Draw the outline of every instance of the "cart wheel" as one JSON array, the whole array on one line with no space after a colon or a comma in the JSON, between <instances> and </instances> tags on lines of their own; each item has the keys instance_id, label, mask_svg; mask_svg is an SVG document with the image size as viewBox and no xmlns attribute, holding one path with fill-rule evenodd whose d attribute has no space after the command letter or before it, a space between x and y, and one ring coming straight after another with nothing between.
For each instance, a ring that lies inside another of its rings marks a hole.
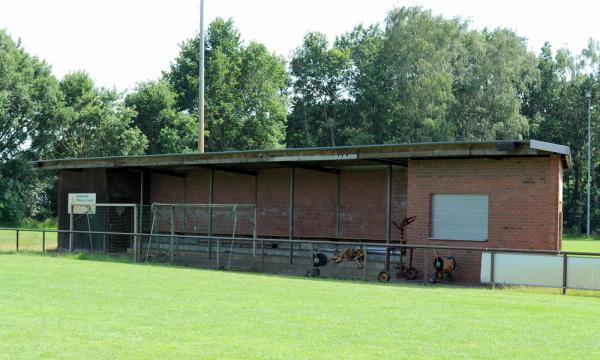
<instances>
[{"instance_id":1,"label":"cart wheel","mask_svg":"<svg viewBox=\"0 0 600 360\"><path fill-rule=\"evenodd\" d=\"M409 280L415 280L417 278L418 274L417 270L414 268L410 268L407 273L408 274L406 278Z\"/></svg>"},{"instance_id":2,"label":"cart wheel","mask_svg":"<svg viewBox=\"0 0 600 360\"><path fill-rule=\"evenodd\" d=\"M389 282L390 278L390 274L389 273L385 271L381 271L378 275L378 280L381 282Z\"/></svg>"}]
</instances>

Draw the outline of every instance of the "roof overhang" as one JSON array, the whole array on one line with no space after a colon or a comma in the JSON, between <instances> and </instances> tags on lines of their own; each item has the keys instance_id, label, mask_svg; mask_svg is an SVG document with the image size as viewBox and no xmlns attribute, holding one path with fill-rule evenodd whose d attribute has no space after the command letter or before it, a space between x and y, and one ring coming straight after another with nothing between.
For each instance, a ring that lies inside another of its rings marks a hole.
<instances>
[{"instance_id":1,"label":"roof overhang","mask_svg":"<svg viewBox=\"0 0 600 360\"><path fill-rule=\"evenodd\" d=\"M571 166L570 147L534 140L515 141L424 143L333 147L260 150L179 154L151 155L45 160L34 161L33 165L39 169L54 170L70 170L94 168L149 168L178 168L182 169L204 167L221 167L248 169L289 166L320 167L324 169L330 169L347 166L371 166L375 164L388 163L398 165L406 164L411 159L470 158L490 157L494 158L540 156L560 156L566 169Z\"/></svg>"}]
</instances>

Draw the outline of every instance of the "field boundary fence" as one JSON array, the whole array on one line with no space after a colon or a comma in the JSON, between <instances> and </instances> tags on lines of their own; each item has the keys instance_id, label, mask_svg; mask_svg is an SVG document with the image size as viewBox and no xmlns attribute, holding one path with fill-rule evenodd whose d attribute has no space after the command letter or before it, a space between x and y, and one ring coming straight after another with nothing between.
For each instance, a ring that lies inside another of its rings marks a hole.
<instances>
[{"instance_id":1,"label":"field boundary fence","mask_svg":"<svg viewBox=\"0 0 600 360\"><path fill-rule=\"evenodd\" d=\"M278 273L277 268L287 268L290 274L313 276L316 268L325 276L369 280L381 280L380 275L386 271L391 278L395 270L399 275L403 269L393 266L399 255L404 257L405 264L410 253L415 252L415 264L428 270L431 259L457 259L457 269L468 268L467 258L477 264L478 269L470 269L471 278L465 282L493 287L503 285L519 285L562 289L563 295L568 289L587 290L600 290L600 253L590 252L464 247L455 246L343 241L257 237L255 233L250 236L187 235L173 232L163 233L119 232L110 231L9 228L0 228L3 233L1 241L7 242L6 233L14 232L14 251L30 250L19 245L24 233L41 233L41 252L48 252L47 241L49 237L67 236L71 240L80 235L95 242L111 236L130 237L133 243L124 253L136 263L149 263L142 250L142 244L147 244L152 239L161 238L165 244L180 244L180 248L170 254L166 262L177 265L226 270ZM70 240L67 246L51 249L60 252L76 252L104 253L102 248L93 244L87 249L77 249ZM319 254L324 254L330 261L348 253L344 266L331 265L332 271L328 272L329 265L318 268ZM432 272L422 271L412 279L420 282L431 281ZM444 278L432 280L445 282ZM288 250L293 246L294 252ZM352 254L360 254L353 258ZM139 216L136 210L135 217Z\"/></svg>"}]
</instances>

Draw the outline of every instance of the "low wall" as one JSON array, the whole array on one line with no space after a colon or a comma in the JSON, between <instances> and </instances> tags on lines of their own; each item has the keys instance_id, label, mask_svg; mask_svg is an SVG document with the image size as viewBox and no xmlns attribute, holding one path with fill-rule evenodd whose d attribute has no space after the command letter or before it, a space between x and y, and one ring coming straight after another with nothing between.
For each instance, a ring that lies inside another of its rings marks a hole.
<instances>
[{"instance_id":1,"label":"low wall","mask_svg":"<svg viewBox=\"0 0 600 360\"><path fill-rule=\"evenodd\" d=\"M494 283L520 285L541 286L563 288L563 282L564 260L563 256L530 254L504 253L495 253L494 258ZM579 289L600 290L600 257L568 256L566 263L566 288ZM481 259L481 272L480 277L482 283L491 283L491 253L483 252Z\"/></svg>"}]
</instances>

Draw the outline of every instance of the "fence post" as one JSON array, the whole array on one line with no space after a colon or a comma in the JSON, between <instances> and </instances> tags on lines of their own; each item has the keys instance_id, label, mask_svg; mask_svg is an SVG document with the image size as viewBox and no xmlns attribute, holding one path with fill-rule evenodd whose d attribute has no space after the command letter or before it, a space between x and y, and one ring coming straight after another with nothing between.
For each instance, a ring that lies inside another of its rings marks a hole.
<instances>
[{"instance_id":1,"label":"fence post","mask_svg":"<svg viewBox=\"0 0 600 360\"><path fill-rule=\"evenodd\" d=\"M492 251L490 253L490 281L492 285L492 289L496 288L495 287L495 276L494 278L495 272L495 268L494 270L495 262L495 253L496 252Z\"/></svg>"},{"instance_id":2,"label":"fence post","mask_svg":"<svg viewBox=\"0 0 600 360\"><path fill-rule=\"evenodd\" d=\"M220 238L217 238L216 241L216 265L218 270L220 270Z\"/></svg>"},{"instance_id":3,"label":"fence post","mask_svg":"<svg viewBox=\"0 0 600 360\"><path fill-rule=\"evenodd\" d=\"M103 253L106 254L107 252L107 247L106 236L107 236L105 232L103 235Z\"/></svg>"},{"instance_id":4,"label":"fence post","mask_svg":"<svg viewBox=\"0 0 600 360\"><path fill-rule=\"evenodd\" d=\"M73 212L74 206L72 206L70 210L71 210L69 216L69 231L70 229L69 236L69 252L71 253L73 252L74 232L73 234L74 226L74 216Z\"/></svg>"},{"instance_id":5,"label":"fence post","mask_svg":"<svg viewBox=\"0 0 600 360\"><path fill-rule=\"evenodd\" d=\"M367 281L368 281L367 264L367 256L368 248L369 247L365 246L362 248L364 249L363 254L364 259L363 262L363 272L364 280Z\"/></svg>"},{"instance_id":6,"label":"fence post","mask_svg":"<svg viewBox=\"0 0 600 360\"><path fill-rule=\"evenodd\" d=\"M256 264L256 260L257 242L256 240L257 236L257 181L258 181L256 176L255 179L255 194L254 198L255 200L253 218L253 264Z\"/></svg>"},{"instance_id":7,"label":"fence post","mask_svg":"<svg viewBox=\"0 0 600 360\"><path fill-rule=\"evenodd\" d=\"M264 240L261 239L260 241L261 251L261 271L264 272Z\"/></svg>"},{"instance_id":8,"label":"fence post","mask_svg":"<svg viewBox=\"0 0 600 360\"><path fill-rule=\"evenodd\" d=\"M566 295L567 289L567 263L568 263L566 254L563 254L563 279L562 294L565 295Z\"/></svg>"},{"instance_id":9,"label":"fence post","mask_svg":"<svg viewBox=\"0 0 600 360\"><path fill-rule=\"evenodd\" d=\"M134 230L133 247L133 251L134 263L138 262L139 253L139 249L138 249L140 242L139 233L142 231L139 231L139 217L138 219L139 214L138 207L134 205L134 222L133 226Z\"/></svg>"},{"instance_id":10,"label":"fence post","mask_svg":"<svg viewBox=\"0 0 600 360\"><path fill-rule=\"evenodd\" d=\"M212 257L212 240L213 214L213 206L212 208L213 200L213 191L214 173L214 169L210 169L209 178L209 196L208 219L208 257L209 261Z\"/></svg>"},{"instance_id":11,"label":"fence post","mask_svg":"<svg viewBox=\"0 0 600 360\"><path fill-rule=\"evenodd\" d=\"M16 250L18 253L19 249L19 229L16 229Z\"/></svg>"},{"instance_id":12,"label":"fence post","mask_svg":"<svg viewBox=\"0 0 600 360\"><path fill-rule=\"evenodd\" d=\"M173 264L174 262L174 228L175 230L174 221L174 206L171 206L171 222L170 227L171 225L170 234L171 232L170 243L170 263Z\"/></svg>"},{"instance_id":13,"label":"fence post","mask_svg":"<svg viewBox=\"0 0 600 360\"><path fill-rule=\"evenodd\" d=\"M290 194L288 216L288 234L289 240L292 240L294 236L294 212L295 206L294 201L295 193L294 195L295 189L295 168L292 167L290 170ZM289 259L291 265L293 262L294 242L290 242L289 255Z\"/></svg>"},{"instance_id":14,"label":"fence post","mask_svg":"<svg viewBox=\"0 0 600 360\"><path fill-rule=\"evenodd\" d=\"M45 230L42 230L42 252L45 253L46 249L45 251L45 246L46 234Z\"/></svg>"}]
</instances>

